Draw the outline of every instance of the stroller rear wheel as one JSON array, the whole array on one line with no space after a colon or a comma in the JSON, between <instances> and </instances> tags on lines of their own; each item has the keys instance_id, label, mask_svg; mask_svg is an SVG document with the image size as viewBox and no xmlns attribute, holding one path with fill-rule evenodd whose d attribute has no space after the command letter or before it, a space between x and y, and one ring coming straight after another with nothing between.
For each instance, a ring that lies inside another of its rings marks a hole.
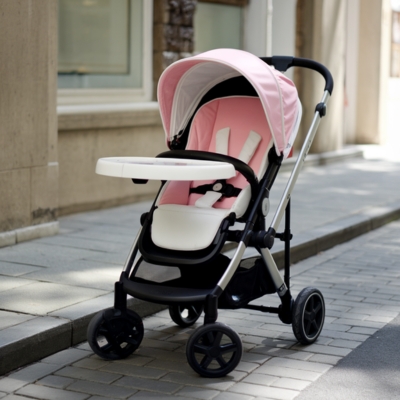
<instances>
[{"instance_id":1,"label":"stroller rear wheel","mask_svg":"<svg viewBox=\"0 0 400 400\"><path fill-rule=\"evenodd\" d=\"M230 372L237 366L241 359L242 353L242 343L238 334L229 327L220 323L213 323L204 325L196 330L189 339L186 350L187 359L189 364L193 370L202 376L211 378L222 377L226 375Z\"/></svg>"},{"instance_id":2,"label":"stroller rear wheel","mask_svg":"<svg viewBox=\"0 0 400 400\"><path fill-rule=\"evenodd\" d=\"M172 320L174 322L178 325L183 328L188 327L194 324L199 318L204 308L202 304L198 305L192 305L188 306L174 305L169 306L169 313Z\"/></svg>"},{"instance_id":3,"label":"stroller rear wheel","mask_svg":"<svg viewBox=\"0 0 400 400\"><path fill-rule=\"evenodd\" d=\"M88 326L87 335L88 342L94 353L105 359L115 360L125 358L134 352L139 346L143 338L144 330L142 320L138 314L128 309L123 311L113 308L109 308L101 311L94 316Z\"/></svg>"},{"instance_id":4,"label":"stroller rear wheel","mask_svg":"<svg viewBox=\"0 0 400 400\"><path fill-rule=\"evenodd\" d=\"M307 287L301 291L297 297L293 307L292 329L295 336L300 343L307 345L315 342L320 334L324 323L325 313L325 303L322 294L317 288Z\"/></svg>"}]
</instances>

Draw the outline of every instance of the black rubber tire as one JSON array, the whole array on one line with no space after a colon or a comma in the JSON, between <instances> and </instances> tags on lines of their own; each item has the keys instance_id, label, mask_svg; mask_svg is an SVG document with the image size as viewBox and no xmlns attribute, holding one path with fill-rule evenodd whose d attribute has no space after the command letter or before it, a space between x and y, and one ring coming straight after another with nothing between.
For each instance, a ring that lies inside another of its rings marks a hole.
<instances>
[{"instance_id":1,"label":"black rubber tire","mask_svg":"<svg viewBox=\"0 0 400 400\"><path fill-rule=\"evenodd\" d=\"M323 327L325 316L325 302L322 294L317 288L307 287L302 290L297 297L294 303L292 318L292 326L293 332L296 338L300 343L305 345L314 343L319 336Z\"/></svg>"},{"instance_id":2,"label":"black rubber tire","mask_svg":"<svg viewBox=\"0 0 400 400\"><path fill-rule=\"evenodd\" d=\"M169 306L169 313L172 320L174 322L179 326L185 328L193 325L199 318L204 309L203 305L199 305L183 306L177 305L173 305Z\"/></svg>"},{"instance_id":3,"label":"black rubber tire","mask_svg":"<svg viewBox=\"0 0 400 400\"><path fill-rule=\"evenodd\" d=\"M242 353L242 343L238 334L228 326L220 323L213 323L202 326L194 331L187 343L186 352L187 359L189 364L195 372L204 377L215 378L222 377L228 374L237 366L241 359Z\"/></svg>"},{"instance_id":4,"label":"black rubber tire","mask_svg":"<svg viewBox=\"0 0 400 400\"><path fill-rule=\"evenodd\" d=\"M110 308L99 312L93 317L88 326L87 335L88 342L94 353L103 358L111 360L116 360L128 357L131 354L138 348L143 338L144 330L142 320L138 314L128 309L122 312L114 308Z\"/></svg>"}]
</instances>

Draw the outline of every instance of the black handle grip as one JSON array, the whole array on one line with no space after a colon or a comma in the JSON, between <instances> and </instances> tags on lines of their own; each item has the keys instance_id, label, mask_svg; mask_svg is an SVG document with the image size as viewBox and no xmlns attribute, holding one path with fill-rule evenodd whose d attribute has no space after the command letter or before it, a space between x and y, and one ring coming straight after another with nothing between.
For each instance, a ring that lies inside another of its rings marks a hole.
<instances>
[{"instance_id":1,"label":"black handle grip","mask_svg":"<svg viewBox=\"0 0 400 400\"><path fill-rule=\"evenodd\" d=\"M284 72L288 69L292 67L300 67L310 69L320 73L324 77L325 81L325 90L332 94L334 84L332 76L329 70L325 66L320 63L310 59L293 57L287 56L275 56L271 57L261 57L262 60L268 64L274 66L278 71Z\"/></svg>"}]
</instances>

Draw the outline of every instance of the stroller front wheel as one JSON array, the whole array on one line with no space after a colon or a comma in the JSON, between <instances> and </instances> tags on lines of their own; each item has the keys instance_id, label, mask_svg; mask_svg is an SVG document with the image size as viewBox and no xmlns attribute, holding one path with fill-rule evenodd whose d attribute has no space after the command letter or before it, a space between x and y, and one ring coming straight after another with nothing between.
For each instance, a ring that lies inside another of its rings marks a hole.
<instances>
[{"instance_id":1,"label":"stroller front wheel","mask_svg":"<svg viewBox=\"0 0 400 400\"><path fill-rule=\"evenodd\" d=\"M229 327L220 323L211 323L196 329L189 339L186 350L187 359L189 364L195 372L204 377L215 378L225 376L235 368L241 360L242 352L242 343L238 334Z\"/></svg>"},{"instance_id":2,"label":"stroller front wheel","mask_svg":"<svg viewBox=\"0 0 400 400\"><path fill-rule=\"evenodd\" d=\"M172 320L174 322L179 326L185 328L190 326L194 324L199 318L204 308L202 304L198 305L192 305L188 306L174 305L169 306L169 313Z\"/></svg>"},{"instance_id":3,"label":"stroller front wheel","mask_svg":"<svg viewBox=\"0 0 400 400\"><path fill-rule=\"evenodd\" d=\"M324 323L325 315L325 305L322 293L317 288L307 287L302 290L298 295L294 303L292 318L292 326L293 332L296 338L300 343L305 345L314 343L320 334Z\"/></svg>"},{"instance_id":4,"label":"stroller front wheel","mask_svg":"<svg viewBox=\"0 0 400 400\"><path fill-rule=\"evenodd\" d=\"M111 360L116 360L126 358L138 348L143 338L144 330L142 320L138 314L128 309L123 311L113 308L108 308L96 314L92 319L89 324L87 332L87 340L94 353L103 358Z\"/></svg>"}]
</instances>

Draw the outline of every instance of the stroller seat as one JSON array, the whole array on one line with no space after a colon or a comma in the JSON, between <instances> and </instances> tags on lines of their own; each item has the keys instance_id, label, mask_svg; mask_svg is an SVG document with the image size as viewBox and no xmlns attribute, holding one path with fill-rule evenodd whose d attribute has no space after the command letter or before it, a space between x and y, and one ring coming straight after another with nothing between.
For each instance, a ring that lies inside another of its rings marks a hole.
<instances>
[{"instance_id":1,"label":"stroller seat","mask_svg":"<svg viewBox=\"0 0 400 400\"><path fill-rule=\"evenodd\" d=\"M232 213L238 218L244 215L248 207L251 197L250 187L243 175L237 172L236 176L226 181L173 181L167 182L157 201L157 209L154 211L151 236L154 243L159 247L174 250L192 251L206 248L213 242L224 219ZM203 105L196 113L191 124L186 149L212 152L230 156L238 159L249 165L258 177L262 176L266 169L268 157L265 156L273 145L272 136L259 98L250 96L231 96L212 100ZM220 193L225 185L227 193Z\"/></svg>"}]
</instances>

